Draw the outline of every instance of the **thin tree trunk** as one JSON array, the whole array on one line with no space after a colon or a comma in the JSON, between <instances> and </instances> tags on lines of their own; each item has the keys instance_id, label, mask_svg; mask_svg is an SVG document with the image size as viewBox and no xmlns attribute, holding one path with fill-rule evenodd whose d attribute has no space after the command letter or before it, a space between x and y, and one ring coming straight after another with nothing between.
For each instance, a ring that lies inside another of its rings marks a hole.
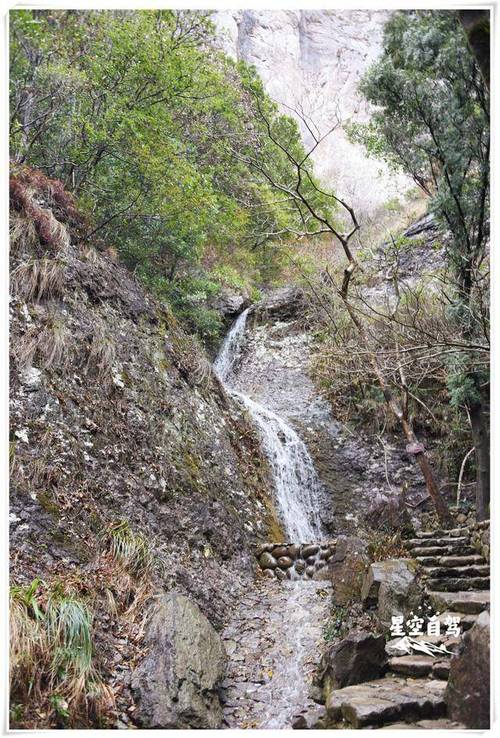
<instances>
[{"instance_id":1,"label":"thin tree trunk","mask_svg":"<svg viewBox=\"0 0 500 738\"><path fill-rule=\"evenodd\" d=\"M407 412L401 407L394 397L386 380L378 358L375 352L371 351L369 355L370 362L388 407L400 423L406 438L410 444L418 445L422 450L415 453L416 458L422 472L428 493L434 504L440 522L445 526L450 525L452 521L446 502L441 495L437 485L423 445L419 443L414 431L413 426ZM340 294L350 317L367 348L370 344L364 325L349 302L347 296L347 289L342 289ZM344 286L349 281L348 276L344 281Z\"/></svg>"},{"instance_id":2,"label":"thin tree trunk","mask_svg":"<svg viewBox=\"0 0 500 738\"><path fill-rule=\"evenodd\" d=\"M481 403L475 403L469 410L473 441L475 448L476 472L476 516L478 521L484 520L489 517L490 489L490 473L489 442L484 410Z\"/></svg>"}]
</instances>

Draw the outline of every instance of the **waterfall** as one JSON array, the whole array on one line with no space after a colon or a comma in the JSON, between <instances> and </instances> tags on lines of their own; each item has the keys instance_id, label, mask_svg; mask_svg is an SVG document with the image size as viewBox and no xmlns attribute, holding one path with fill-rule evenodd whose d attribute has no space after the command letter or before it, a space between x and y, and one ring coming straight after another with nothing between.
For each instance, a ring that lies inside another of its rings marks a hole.
<instances>
[{"instance_id":1,"label":"waterfall","mask_svg":"<svg viewBox=\"0 0 500 738\"><path fill-rule=\"evenodd\" d=\"M263 449L271 467L275 488L277 504L287 537L293 542L310 542L322 538L321 524L319 516L319 501L320 483L307 448L296 432L283 419L232 386L231 378L238 361L241 357L244 343L246 325L249 309L247 309L237 319L228 333L214 363L214 369L227 391L245 406L260 434Z\"/></svg>"}]
</instances>

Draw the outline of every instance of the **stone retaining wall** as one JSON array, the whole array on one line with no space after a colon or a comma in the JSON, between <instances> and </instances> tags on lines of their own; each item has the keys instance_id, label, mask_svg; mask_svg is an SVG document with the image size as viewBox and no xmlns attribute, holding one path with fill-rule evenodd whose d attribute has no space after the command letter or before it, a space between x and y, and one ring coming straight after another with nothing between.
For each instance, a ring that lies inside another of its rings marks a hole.
<instances>
[{"instance_id":1,"label":"stone retaining wall","mask_svg":"<svg viewBox=\"0 0 500 738\"><path fill-rule=\"evenodd\" d=\"M469 525L471 545L483 556L488 563L490 562L490 521L486 520Z\"/></svg>"},{"instance_id":2,"label":"stone retaining wall","mask_svg":"<svg viewBox=\"0 0 500 738\"><path fill-rule=\"evenodd\" d=\"M264 576L271 578L296 580L301 579L328 579L327 570L327 563L335 553L336 545L336 539L327 542L298 544L292 543L276 543L262 544L257 547L257 557Z\"/></svg>"}]
</instances>

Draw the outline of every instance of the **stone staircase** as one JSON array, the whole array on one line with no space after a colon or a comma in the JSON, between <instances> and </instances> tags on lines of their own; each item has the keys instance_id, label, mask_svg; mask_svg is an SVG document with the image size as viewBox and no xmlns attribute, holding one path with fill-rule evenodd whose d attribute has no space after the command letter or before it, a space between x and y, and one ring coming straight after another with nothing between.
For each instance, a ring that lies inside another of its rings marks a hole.
<instances>
[{"instance_id":1,"label":"stone staircase","mask_svg":"<svg viewBox=\"0 0 500 738\"><path fill-rule=\"evenodd\" d=\"M449 531L436 530L429 532L420 532L415 539L406 540L406 544L411 556L421 564L426 592L431 605L436 612L440 612L440 617L460 616L462 628L466 629L472 626L480 612L490 607L490 567L483 555L479 554L472 543L469 528L460 528Z\"/></svg>"},{"instance_id":2,"label":"stone staircase","mask_svg":"<svg viewBox=\"0 0 500 738\"><path fill-rule=\"evenodd\" d=\"M391 656L388 661L388 670L383 678L331 691L326 704L328 727L342 727L382 729L464 729L464 725L450 721L446 716L445 692L450 669L450 658L445 656L429 656L422 653L405 656ZM461 633L472 627L481 612L490 606L490 569L486 560L472 544L469 528L458 528L450 531L438 530L417 533L417 538L405 541L410 554L421 566L425 591L431 606L442 623L448 616L460 618ZM445 645L450 651L456 651L460 638L443 635L423 636L424 640Z\"/></svg>"}]
</instances>

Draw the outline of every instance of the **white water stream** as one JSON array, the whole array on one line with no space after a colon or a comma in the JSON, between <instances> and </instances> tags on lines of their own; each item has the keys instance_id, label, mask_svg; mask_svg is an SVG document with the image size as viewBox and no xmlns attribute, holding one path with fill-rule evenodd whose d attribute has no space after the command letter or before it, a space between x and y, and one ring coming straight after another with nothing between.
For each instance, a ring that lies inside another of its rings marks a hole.
<instances>
[{"instance_id":1,"label":"white water stream","mask_svg":"<svg viewBox=\"0 0 500 738\"><path fill-rule=\"evenodd\" d=\"M319 500L320 484L310 455L304 443L295 431L280 416L256 402L248 396L236 390L232 384L233 371L241 357L244 345L246 325L249 308L239 316L225 338L220 351L214 363L214 369L228 392L245 406L252 418L260 434L263 449L272 470L276 495L276 502L287 537L294 542L311 542L322 539L321 521L319 515Z\"/></svg>"},{"instance_id":2,"label":"white water stream","mask_svg":"<svg viewBox=\"0 0 500 738\"><path fill-rule=\"evenodd\" d=\"M255 586L248 591L223 636L230 653L224 696L224 718L226 727L286 728L313 705L309 692L318 641L329 607L326 593L330 583L311 581L283 582L278 586L258 579ZM245 310L237 319L225 339L213 367L227 391L246 408L260 436L263 450L269 462L273 477L277 508L288 540L298 544L322 540L322 529L319 515L320 501L320 483L307 448L295 430L280 416L236 388L237 369L244 352L246 324L249 311Z\"/></svg>"}]
</instances>

